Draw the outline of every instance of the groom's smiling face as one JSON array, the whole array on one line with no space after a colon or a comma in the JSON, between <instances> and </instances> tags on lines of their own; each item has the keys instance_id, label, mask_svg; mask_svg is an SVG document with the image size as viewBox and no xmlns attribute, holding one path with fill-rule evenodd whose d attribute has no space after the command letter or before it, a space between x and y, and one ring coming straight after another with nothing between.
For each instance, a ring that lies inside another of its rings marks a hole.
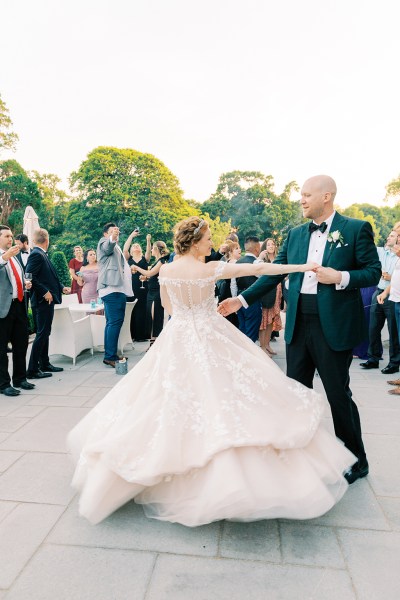
<instances>
[{"instance_id":1,"label":"groom's smiling face","mask_svg":"<svg viewBox=\"0 0 400 600\"><path fill-rule=\"evenodd\" d=\"M318 220L322 217L326 218L328 216L333 212L333 203L336 192L336 184L330 177L324 176L316 176L307 180L304 184L301 191L301 204L304 218L309 218L314 220Z\"/></svg>"}]
</instances>

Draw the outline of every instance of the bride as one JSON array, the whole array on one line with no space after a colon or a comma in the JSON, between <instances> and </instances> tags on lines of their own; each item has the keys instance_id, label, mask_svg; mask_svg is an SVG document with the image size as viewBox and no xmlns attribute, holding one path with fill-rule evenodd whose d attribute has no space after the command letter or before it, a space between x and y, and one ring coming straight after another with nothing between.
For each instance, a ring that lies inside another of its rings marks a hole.
<instances>
[{"instance_id":1,"label":"bride","mask_svg":"<svg viewBox=\"0 0 400 600\"><path fill-rule=\"evenodd\" d=\"M69 434L68 443L77 463L72 485L81 491L80 513L94 523L98 523L132 498L142 505L148 517L195 526L222 519L245 521L274 518L307 519L319 516L330 509L346 491L347 483L342 474L357 460L342 444L321 426L324 405L319 394L286 377L265 353L216 311L214 291L215 280L251 275L276 274L311 270L315 265L240 264L200 261L212 251L211 234L206 221L192 216L179 223L175 231L175 248L180 259L161 267L159 278L163 305L172 317L152 348L142 359Z\"/></svg>"}]
</instances>

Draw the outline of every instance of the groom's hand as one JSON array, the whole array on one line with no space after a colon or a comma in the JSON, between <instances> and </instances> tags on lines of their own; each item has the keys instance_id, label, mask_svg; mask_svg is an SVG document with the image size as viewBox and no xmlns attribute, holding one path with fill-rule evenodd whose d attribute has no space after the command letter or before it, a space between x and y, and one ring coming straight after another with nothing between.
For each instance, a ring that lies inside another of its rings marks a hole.
<instances>
[{"instance_id":1,"label":"groom's hand","mask_svg":"<svg viewBox=\"0 0 400 600\"><path fill-rule=\"evenodd\" d=\"M318 283L329 284L341 284L342 276L341 272L329 267L324 267L320 266L315 270Z\"/></svg>"},{"instance_id":2,"label":"groom's hand","mask_svg":"<svg viewBox=\"0 0 400 600\"><path fill-rule=\"evenodd\" d=\"M238 298L229 298L225 300L220 304L219 303L218 309L217 309L220 314L225 317L237 311L243 306Z\"/></svg>"}]
</instances>

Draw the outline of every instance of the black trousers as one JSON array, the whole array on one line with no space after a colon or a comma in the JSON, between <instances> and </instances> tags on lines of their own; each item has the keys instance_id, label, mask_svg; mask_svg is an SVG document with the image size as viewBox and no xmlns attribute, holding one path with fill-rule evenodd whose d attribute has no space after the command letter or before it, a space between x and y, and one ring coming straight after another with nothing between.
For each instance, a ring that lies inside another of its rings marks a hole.
<instances>
[{"instance_id":1,"label":"black trousers","mask_svg":"<svg viewBox=\"0 0 400 600\"><path fill-rule=\"evenodd\" d=\"M36 306L32 307L37 329L35 339L33 343L28 369L29 372L36 372L43 367L45 367L50 363L48 354L49 348L49 338L51 331L52 323L54 315L54 303L49 303L44 301Z\"/></svg>"},{"instance_id":2,"label":"black trousers","mask_svg":"<svg viewBox=\"0 0 400 600\"><path fill-rule=\"evenodd\" d=\"M146 310L146 338L154 337L158 337L163 329L164 319L164 309L161 303L160 292L154 291L148 291L147 297Z\"/></svg>"},{"instance_id":3,"label":"black trousers","mask_svg":"<svg viewBox=\"0 0 400 600\"><path fill-rule=\"evenodd\" d=\"M378 289L372 297L370 312L369 337L368 357L371 362L378 362L382 356L381 332L386 320L389 334L389 363L393 365L400 365L400 348L394 308L394 303L386 298L383 305L378 304L376 298L383 291Z\"/></svg>"},{"instance_id":4,"label":"black trousers","mask_svg":"<svg viewBox=\"0 0 400 600\"><path fill-rule=\"evenodd\" d=\"M24 301L17 301L12 301L8 315L0 320L0 390L9 387L11 382L11 378L8 369L8 361L7 347L9 341L12 345L13 371L13 383L18 384L26 378L26 356L28 345L28 320Z\"/></svg>"},{"instance_id":5,"label":"black trousers","mask_svg":"<svg viewBox=\"0 0 400 600\"><path fill-rule=\"evenodd\" d=\"M342 440L347 448L361 461L366 457L365 451L362 439L360 418L357 406L352 399L352 393L349 386L350 381L349 370L352 360L352 349L343 351L334 351L328 345L325 339L318 314L303 314L299 308L293 340L286 348L287 352L287 375L312 389L314 375L317 370L323 384L331 409L336 436Z\"/></svg>"}]
</instances>

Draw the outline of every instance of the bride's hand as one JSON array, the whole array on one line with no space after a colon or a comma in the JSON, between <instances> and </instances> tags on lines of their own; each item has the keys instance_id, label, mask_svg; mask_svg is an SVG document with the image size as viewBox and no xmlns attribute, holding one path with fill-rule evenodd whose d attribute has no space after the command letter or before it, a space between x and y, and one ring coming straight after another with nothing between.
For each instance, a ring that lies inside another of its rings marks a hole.
<instances>
[{"instance_id":1,"label":"bride's hand","mask_svg":"<svg viewBox=\"0 0 400 600\"><path fill-rule=\"evenodd\" d=\"M320 267L319 263L311 262L303 265L302 264L301 272L312 271L316 272L316 269Z\"/></svg>"}]
</instances>

